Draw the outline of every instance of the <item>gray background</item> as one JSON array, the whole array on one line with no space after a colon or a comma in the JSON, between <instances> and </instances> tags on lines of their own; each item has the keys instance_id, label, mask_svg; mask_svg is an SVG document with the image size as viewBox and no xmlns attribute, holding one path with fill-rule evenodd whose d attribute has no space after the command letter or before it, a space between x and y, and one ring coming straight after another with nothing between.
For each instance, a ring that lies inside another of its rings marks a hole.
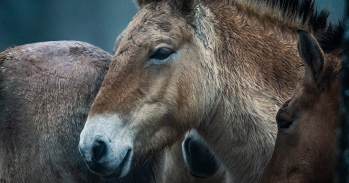
<instances>
[{"instance_id":1,"label":"gray background","mask_svg":"<svg viewBox=\"0 0 349 183\"><path fill-rule=\"evenodd\" d=\"M44 41L65 40L75 40L87 42L103 49L109 52L112 52L114 44L116 38L128 24L136 13L138 8L133 0L61 0L57 1L51 0L0 0L0 52L11 46ZM335 20L343 16L344 0L316 0L318 7L327 7L331 12L331 19Z\"/></svg>"}]
</instances>

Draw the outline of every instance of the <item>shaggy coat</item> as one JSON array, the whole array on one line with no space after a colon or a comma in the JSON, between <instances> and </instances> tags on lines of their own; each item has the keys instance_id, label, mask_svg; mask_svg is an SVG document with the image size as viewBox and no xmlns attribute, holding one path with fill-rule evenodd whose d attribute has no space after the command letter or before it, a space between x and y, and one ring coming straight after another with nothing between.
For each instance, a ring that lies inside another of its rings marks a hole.
<instances>
[{"instance_id":1,"label":"shaggy coat","mask_svg":"<svg viewBox=\"0 0 349 183\"><path fill-rule=\"evenodd\" d=\"M137 165L142 163L155 154L159 156L168 148L177 142L188 130L195 128L226 167L237 182L258 182L273 152L277 129L275 121L276 113L303 75L304 70L300 65L300 59L297 53L298 28L303 28L320 38L328 27L327 18L328 14L324 11L316 14L312 0L299 1L273 0L155 0L138 0L140 11L117 40L116 51L107 74L92 106L85 126L80 137L79 150L92 171L107 178L125 177ZM178 142L171 150L178 149ZM170 166L166 162L165 173ZM172 157L166 157L166 161ZM164 182L168 181L165 176Z\"/></svg>"},{"instance_id":2,"label":"shaggy coat","mask_svg":"<svg viewBox=\"0 0 349 183\"><path fill-rule=\"evenodd\" d=\"M41 182L54 183L58 182L65 183L81 182L88 183L109 183L153 182L161 179L164 160L160 157L155 156L143 164L137 165L128 176L117 180L107 180L89 171L79 153L77 147L79 136L87 117L87 113L107 71L111 55L104 51L87 43L71 41L56 41L31 44L10 48L0 54L0 116L0 183L36 183ZM189 182L221 182L216 178L212 178L203 180L192 177L187 170L182 157L181 150L170 157L178 157L169 167L169 177L176 176L171 181L176 183Z\"/></svg>"},{"instance_id":3,"label":"shaggy coat","mask_svg":"<svg viewBox=\"0 0 349 183\"><path fill-rule=\"evenodd\" d=\"M79 134L85 122L88 111L106 73L111 56L102 50L86 43L70 41L60 41L31 44L10 48L0 54L0 141L0 181L7 183L27 183L46 182L103 182L101 178L89 172L80 156L76 147L78 143Z\"/></svg>"},{"instance_id":4,"label":"shaggy coat","mask_svg":"<svg viewBox=\"0 0 349 183\"><path fill-rule=\"evenodd\" d=\"M276 116L276 120L278 125L278 132L275 146L272 157L261 182L265 183L298 182L333 182L336 159L336 132L339 120L339 90L342 49L340 42L332 45L332 49L337 51L324 54L316 40L309 34L303 31L299 31L300 36L298 46L301 57L306 70L304 77L297 85L291 97L279 110ZM194 174L199 175L205 175L217 171L217 165L224 166L217 158L212 158L214 155L207 145L194 130L186 135L183 145L183 152L187 165ZM339 26L335 34L337 39L343 36L343 27ZM204 168L201 166L206 164L214 164Z\"/></svg>"},{"instance_id":5,"label":"shaggy coat","mask_svg":"<svg viewBox=\"0 0 349 183\"><path fill-rule=\"evenodd\" d=\"M324 54L320 47L314 38L304 31L300 31L299 52L303 63L306 69L304 77L298 84L295 89L290 100L286 102L278 112L276 118L278 125L278 132L274 151L270 162L262 179L262 183L268 183L272 182L279 183L296 182L323 183L334 182L334 176L336 161L337 137L336 133L339 122L339 107L340 105L339 91L341 63L341 55L336 53Z\"/></svg>"}]
</instances>

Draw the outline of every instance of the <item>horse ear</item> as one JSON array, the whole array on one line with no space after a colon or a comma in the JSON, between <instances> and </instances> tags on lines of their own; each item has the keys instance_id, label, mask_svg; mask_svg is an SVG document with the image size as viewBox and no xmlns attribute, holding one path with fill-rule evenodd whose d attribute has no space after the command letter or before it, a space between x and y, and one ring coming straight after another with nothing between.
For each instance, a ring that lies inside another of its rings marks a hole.
<instances>
[{"instance_id":1,"label":"horse ear","mask_svg":"<svg viewBox=\"0 0 349 183\"><path fill-rule=\"evenodd\" d=\"M297 31L299 35L298 48L299 54L306 69L305 77L309 78L310 79L317 79L317 77L321 74L323 70L324 60L324 55L318 43L313 36L302 30Z\"/></svg>"}]
</instances>

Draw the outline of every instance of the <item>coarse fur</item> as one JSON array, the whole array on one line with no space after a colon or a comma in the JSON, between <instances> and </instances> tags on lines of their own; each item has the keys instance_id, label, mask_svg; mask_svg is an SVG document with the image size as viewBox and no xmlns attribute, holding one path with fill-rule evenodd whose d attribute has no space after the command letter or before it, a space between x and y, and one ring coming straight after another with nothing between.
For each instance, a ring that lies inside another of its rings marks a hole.
<instances>
[{"instance_id":1,"label":"coarse fur","mask_svg":"<svg viewBox=\"0 0 349 183\"><path fill-rule=\"evenodd\" d=\"M270 162L263 177L262 182L267 183L273 182L278 183L285 182L312 182L317 183L334 182L334 176L336 161L337 136L336 131L338 127L339 117L339 107L340 103L339 92L341 61L337 54L324 54L315 39L310 35L304 31L300 31L299 51L304 65L306 69L304 77L298 84L295 89L290 100L286 102L278 112L276 117L278 125L278 132L274 151Z\"/></svg>"},{"instance_id":2,"label":"coarse fur","mask_svg":"<svg viewBox=\"0 0 349 183\"><path fill-rule=\"evenodd\" d=\"M144 164L138 166L127 176L118 180L107 180L89 171L79 153L77 147L80 133L86 120L89 109L96 95L109 66L111 55L101 49L86 43L74 41L56 41L31 44L10 48L0 54L0 132L0 183L31 183L46 182L55 183L59 182L64 183L80 182L93 183L122 182L126 183L137 182L153 182L160 175L153 172L159 172L161 161L156 157L151 158Z\"/></svg>"},{"instance_id":3,"label":"coarse fur","mask_svg":"<svg viewBox=\"0 0 349 183\"><path fill-rule=\"evenodd\" d=\"M299 82L294 91L291 98L280 108L276 118L279 126L274 152L266 171L262 180L263 183L278 182L334 182L334 171L336 156L336 130L338 126L339 116L339 90L341 63L341 55L334 50L344 50L341 41L331 43L334 52L324 54L316 40L310 35L303 31L299 31L300 36L298 46L302 61L306 69L304 78ZM186 160L189 169L199 175L210 173L218 169L214 166L210 166L203 170L199 165L213 163L214 161L215 165L222 166L221 162L217 159L212 151L197 133L190 132L186 137L183 143L183 154ZM344 34L338 29L337 34L333 35L336 41ZM196 150L192 148L201 149L195 156L190 156L190 151ZM196 147L191 147L186 144L195 143ZM215 157L213 160L202 157Z\"/></svg>"},{"instance_id":4,"label":"coarse fur","mask_svg":"<svg viewBox=\"0 0 349 183\"><path fill-rule=\"evenodd\" d=\"M118 39L115 53L109 70L89 113L88 119L80 137L79 149L90 169L100 175L108 178L123 177L140 162L155 154L160 156L189 130L195 128L229 171L237 182L255 182L259 181L273 151L277 129L274 117L278 109L289 96L304 72L297 51L298 29L301 28L314 33L319 40L324 37L329 26L327 20L328 14L325 10L315 14L313 2L309 0L301 1L272 0L261 1L253 0L249 1L179 0L138 0L141 9ZM165 176L164 183L170 178Z\"/></svg>"},{"instance_id":5,"label":"coarse fur","mask_svg":"<svg viewBox=\"0 0 349 183\"><path fill-rule=\"evenodd\" d=\"M89 173L76 148L79 133L83 127L88 111L106 73L111 56L102 50L86 43L62 41L58 42L47 42L31 44L10 48L0 54L0 131L0 180L7 183L16 182L90 182L103 181L100 177Z\"/></svg>"}]
</instances>

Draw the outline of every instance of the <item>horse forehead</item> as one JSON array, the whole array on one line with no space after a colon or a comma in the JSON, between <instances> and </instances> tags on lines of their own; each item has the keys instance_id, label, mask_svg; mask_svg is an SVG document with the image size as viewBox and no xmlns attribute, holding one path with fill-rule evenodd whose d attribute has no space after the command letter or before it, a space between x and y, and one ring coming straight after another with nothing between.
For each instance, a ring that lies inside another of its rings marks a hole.
<instances>
[{"instance_id":1,"label":"horse forehead","mask_svg":"<svg viewBox=\"0 0 349 183\"><path fill-rule=\"evenodd\" d=\"M154 29L160 32L169 32L174 29L171 28L177 26L183 26L186 24L186 20L173 10L172 9L168 4L164 3L158 3L156 6L148 5L140 10L140 11L134 18L129 25L133 27L131 32L146 31L150 30L154 30Z\"/></svg>"},{"instance_id":2,"label":"horse forehead","mask_svg":"<svg viewBox=\"0 0 349 183\"><path fill-rule=\"evenodd\" d=\"M165 42L171 44L177 45L182 40L183 36L187 35L185 27L187 22L178 18L174 18L167 16L165 18L159 19L153 18L149 19L140 17L136 20L132 21L122 34L118 37L115 49L121 52L128 49L132 47L143 48L146 46L150 46L159 42Z\"/></svg>"}]
</instances>

